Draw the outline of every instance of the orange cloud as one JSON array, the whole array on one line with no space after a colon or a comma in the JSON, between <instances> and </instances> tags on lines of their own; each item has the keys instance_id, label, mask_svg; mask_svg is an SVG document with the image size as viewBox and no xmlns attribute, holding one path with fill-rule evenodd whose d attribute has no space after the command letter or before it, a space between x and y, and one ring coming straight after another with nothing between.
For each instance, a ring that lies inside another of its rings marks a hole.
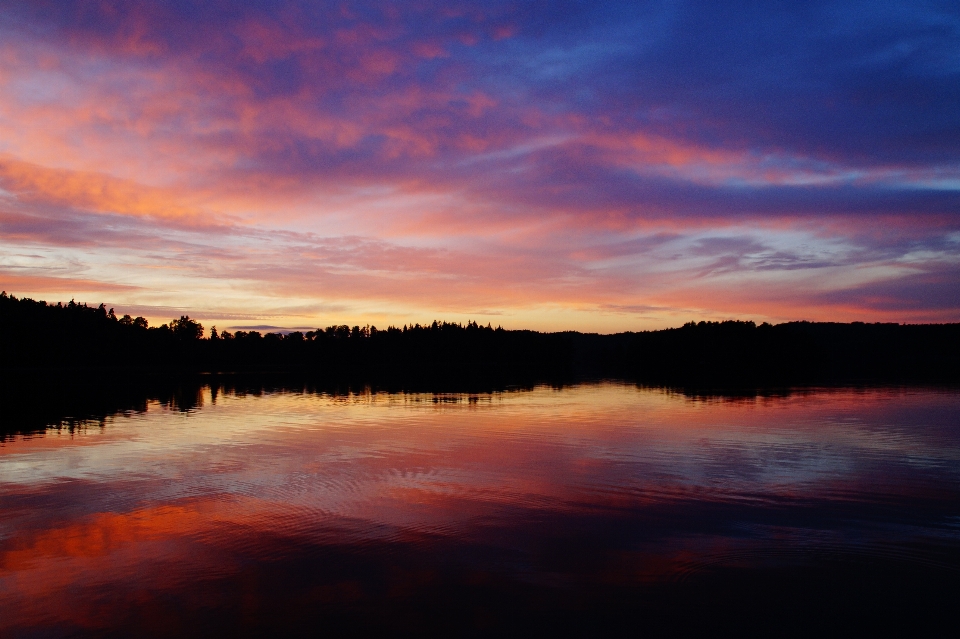
<instances>
[{"instance_id":1,"label":"orange cloud","mask_svg":"<svg viewBox=\"0 0 960 639\"><path fill-rule=\"evenodd\" d=\"M147 186L100 173L64 170L40 166L7 157L0 159L0 186L24 202L52 204L99 213L136 216L145 216L161 220L168 220L191 226L204 226L216 222L215 216L184 205L179 202L177 195L168 190Z\"/></svg>"}]
</instances>

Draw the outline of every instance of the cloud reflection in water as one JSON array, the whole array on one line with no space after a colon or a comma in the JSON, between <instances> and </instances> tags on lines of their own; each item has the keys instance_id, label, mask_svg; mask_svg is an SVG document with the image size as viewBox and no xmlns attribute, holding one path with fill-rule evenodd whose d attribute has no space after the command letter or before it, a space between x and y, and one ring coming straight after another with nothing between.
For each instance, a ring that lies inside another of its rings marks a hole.
<instances>
[{"instance_id":1,"label":"cloud reflection in water","mask_svg":"<svg viewBox=\"0 0 960 639\"><path fill-rule=\"evenodd\" d=\"M55 635L77 630L150 634L304 630L312 627L456 631L549 622L569 631L585 620L623 621L640 609L662 621L678 602L720 602L723 591L771 596L765 578L846 588L845 574L863 582L873 569L890 582L891 570L957 580L960 488L960 395L937 390L865 390L815 391L772 398L696 400L658 390L603 384L472 396L379 393L342 396L286 392L258 396L204 391L201 408L183 412L152 403L145 412L106 419L105 426L8 440L0 448L0 628L16 633L44 629Z\"/></svg>"}]
</instances>

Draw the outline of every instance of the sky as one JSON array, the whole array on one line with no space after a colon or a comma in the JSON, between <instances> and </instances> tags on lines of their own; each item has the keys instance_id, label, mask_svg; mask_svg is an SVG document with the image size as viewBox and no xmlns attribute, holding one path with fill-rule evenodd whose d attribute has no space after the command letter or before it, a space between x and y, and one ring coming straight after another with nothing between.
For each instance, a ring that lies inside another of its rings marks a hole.
<instances>
[{"instance_id":1,"label":"sky","mask_svg":"<svg viewBox=\"0 0 960 639\"><path fill-rule=\"evenodd\" d=\"M0 288L21 297L100 304L161 324L182 314L228 329L295 330L337 324L379 325L469 320L512 328L609 332L656 329L698 320L960 322L960 5L955 2L642 2L340 2L173 0L167 2L0 0Z\"/></svg>"}]
</instances>

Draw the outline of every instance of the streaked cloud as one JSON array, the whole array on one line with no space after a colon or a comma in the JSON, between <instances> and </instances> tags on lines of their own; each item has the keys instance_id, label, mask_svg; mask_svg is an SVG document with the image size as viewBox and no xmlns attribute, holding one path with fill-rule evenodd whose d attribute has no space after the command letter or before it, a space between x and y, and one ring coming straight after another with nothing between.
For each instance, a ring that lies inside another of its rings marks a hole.
<instances>
[{"instance_id":1,"label":"streaked cloud","mask_svg":"<svg viewBox=\"0 0 960 639\"><path fill-rule=\"evenodd\" d=\"M506 326L603 330L650 328L698 318L921 320L960 320L954 276L960 260L960 12L949 3L808 3L734 8L699 2L606 4L416 3L394 8L374 3L13 2L0 9L0 281L18 295L99 295L119 308L190 311L194 316L246 318L281 328L330 322L395 322L494 317Z\"/></svg>"}]
</instances>

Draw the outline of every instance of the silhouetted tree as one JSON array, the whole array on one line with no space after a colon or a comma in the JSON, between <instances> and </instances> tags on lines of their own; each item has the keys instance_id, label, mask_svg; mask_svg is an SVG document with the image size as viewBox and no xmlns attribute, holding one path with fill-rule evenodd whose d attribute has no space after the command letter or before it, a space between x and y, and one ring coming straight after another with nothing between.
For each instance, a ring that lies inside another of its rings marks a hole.
<instances>
[{"instance_id":1,"label":"silhouetted tree","mask_svg":"<svg viewBox=\"0 0 960 639\"><path fill-rule=\"evenodd\" d=\"M791 322L774 326L747 321L689 322L676 329L607 335L513 331L469 321L464 324L439 321L386 327L334 325L301 333L218 332L213 326L209 339L203 339L203 325L186 315L153 329L144 317L116 316L112 309L75 302L49 304L2 293L0 302L0 371L103 369L133 369L153 371L295 371L345 379L506 379L554 378L573 375L626 377L651 383L706 384L712 385L816 383L840 380L960 380L960 324L920 325Z\"/></svg>"},{"instance_id":2,"label":"silhouetted tree","mask_svg":"<svg viewBox=\"0 0 960 639\"><path fill-rule=\"evenodd\" d=\"M177 320L172 320L169 325L170 329L177 338L181 340L197 340L202 339L204 330L200 323L190 319L189 316L182 316Z\"/></svg>"}]
</instances>

